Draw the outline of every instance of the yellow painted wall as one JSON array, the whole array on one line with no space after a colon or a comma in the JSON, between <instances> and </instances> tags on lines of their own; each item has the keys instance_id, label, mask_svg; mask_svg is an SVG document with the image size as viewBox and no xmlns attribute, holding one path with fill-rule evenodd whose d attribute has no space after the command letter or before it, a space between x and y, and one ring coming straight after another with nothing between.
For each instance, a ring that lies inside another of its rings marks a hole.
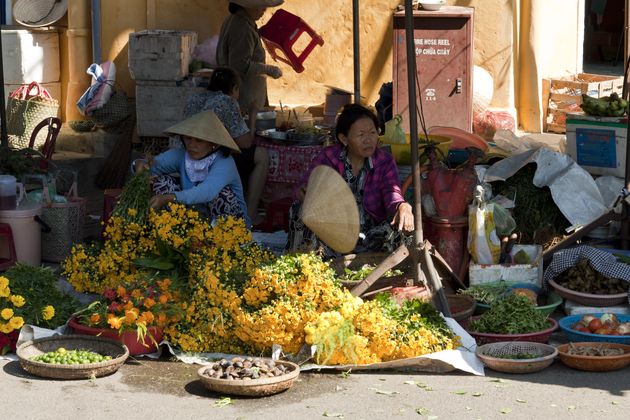
<instances>
[{"instance_id":1,"label":"yellow painted wall","mask_svg":"<svg viewBox=\"0 0 630 420\"><path fill-rule=\"evenodd\" d=\"M491 106L515 111L520 106L519 122L523 129L530 131L540 130L542 117L541 79L547 77L575 73L581 69L579 30L584 0L447 0L448 4L475 8L475 37L474 62L490 72L494 79L495 92ZM306 70L299 75L284 63L276 63L283 69L284 75L280 80L268 80L270 103L313 104L324 102L327 84L353 91L352 28L352 2L348 0L289 0L281 7L300 16L314 28L325 40L324 46L316 48L305 63ZM128 62L127 40L129 33L145 29L176 29L198 31L200 41L218 32L223 19L227 14L227 0L103 0L101 9L102 19L101 36L103 59L113 59L117 65L117 82L130 96L134 96L134 83L126 69ZM381 83L392 80L392 13L401 0L360 0L361 51L361 92L370 104L376 101ZM258 24L262 24L271 16L272 8Z\"/></svg>"}]
</instances>

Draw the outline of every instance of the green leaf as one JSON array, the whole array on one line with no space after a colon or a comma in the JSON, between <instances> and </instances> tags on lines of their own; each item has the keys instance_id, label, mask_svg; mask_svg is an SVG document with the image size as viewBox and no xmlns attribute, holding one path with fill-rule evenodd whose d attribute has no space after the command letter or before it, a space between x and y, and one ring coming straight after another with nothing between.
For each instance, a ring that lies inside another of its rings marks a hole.
<instances>
[{"instance_id":1,"label":"green leaf","mask_svg":"<svg viewBox=\"0 0 630 420\"><path fill-rule=\"evenodd\" d=\"M407 381L402 382L407 385L415 385L416 383L415 381L411 380Z\"/></svg>"},{"instance_id":2,"label":"green leaf","mask_svg":"<svg viewBox=\"0 0 630 420\"><path fill-rule=\"evenodd\" d=\"M460 395L466 395L467 393L467 391L454 391L450 393L453 393L451 394Z\"/></svg>"},{"instance_id":3,"label":"green leaf","mask_svg":"<svg viewBox=\"0 0 630 420\"><path fill-rule=\"evenodd\" d=\"M571 405L566 408L569 410L575 410L577 407L575 405Z\"/></svg>"},{"instance_id":4,"label":"green leaf","mask_svg":"<svg viewBox=\"0 0 630 420\"><path fill-rule=\"evenodd\" d=\"M491 379L490 382L505 383L506 381L500 378L493 378L495 379Z\"/></svg>"},{"instance_id":5,"label":"green leaf","mask_svg":"<svg viewBox=\"0 0 630 420\"><path fill-rule=\"evenodd\" d=\"M617 401L612 401L611 404L614 405L618 405L621 403Z\"/></svg>"},{"instance_id":6,"label":"green leaf","mask_svg":"<svg viewBox=\"0 0 630 420\"><path fill-rule=\"evenodd\" d=\"M516 402L521 403L527 403L527 401L525 400L520 399L516 399Z\"/></svg>"},{"instance_id":7,"label":"green leaf","mask_svg":"<svg viewBox=\"0 0 630 420\"><path fill-rule=\"evenodd\" d=\"M503 414L508 414L512 412L512 409L510 408L503 408L499 411Z\"/></svg>"},{"instance_id":8,"label":"green leaf","mask_svg":"<svg viewBox=\"0 0 630 420\"><path fill-rule=\"evenodd\" d=\"M340 377L344 379L348 379L350 376L351 370L353 369L349 369L349 370L341 372Z\"/></svg>"},{"instance_id":9,"label":"green leaf","mask_svg":"<svg viewBox=\"0 0 630 420\"><path fill-rule=\"evenodd\" d=\"M429 415L428 417L427 415L427 420L434 420L438 419L438 416L434 415Z\"/></svg>"},{"instance_id":10,"label":"green leaf","mask_svg":"<svg viewBox=\"0 0 630 420\"><path fill-rule=\"evenodd\" d=\"M154 269L157 270L164 271L173 269L175 267L173 263L159 258L139 258L134 261L134 265L144 268Z\"/></svg>"},{"instance_id":11,"label":"green leaf","mask_svg":"<svg viewBox=\"0 0 630 420\"><path fill-rule=\"evenodd\" d=\"M399 394L399 392L395 391L386 391L371 387L367 389L372 390L376 392L377 394L384 395L392 396L393 395Z\"/></svg>"},{"instance_id":12,"label":"green leaf","mask_svg":"<svg viewBox=\"0 0 630 420\"><path fill-rule=\"evenodd\" d=\"M323 411L325 412L321 415L324 417L329 417L344 418L344 416L342 413L338 413L332 412L334 413L330 413L327 411Z\"/></svg>"},{"instance_id":13,"label":"green leaf","mask_svg":"<svg viewBox=\"0 0 630 420\"><path fill-rule=\"evenodd\" d=\"M221 408L231 404L233 403L230 397L220 397L219 400L215 401L213 405L213 407Z\"/></svg>"},{"instance_id":14,"label":"green leaf","mask_svg":"<svg viewBox=\"0 0 630 420\"><path fill-rule=\"evenodd\" d=\"M484 394L480 392L475 392L471 394L474 397L480 397Z\"/></svg>"}]
</instances>

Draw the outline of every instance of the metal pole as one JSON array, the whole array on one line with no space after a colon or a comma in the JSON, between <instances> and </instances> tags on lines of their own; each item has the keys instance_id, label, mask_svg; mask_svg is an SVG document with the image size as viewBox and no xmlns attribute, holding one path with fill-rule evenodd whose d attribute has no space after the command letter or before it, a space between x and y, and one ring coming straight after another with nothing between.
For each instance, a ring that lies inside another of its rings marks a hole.
<instances>
[{"instance_id":1,"label":"metal pole","mask_svg":"<svg viewBox=\"0 0 630 420\"><path fill-rule=\"evenodd\" d=\"M414 216L416 228L414 232L414 241L416 248L423 244L421 197L420 171L419 167L418 146L417 97L415 79L417 71L414 38L414 24L412 0L405 0L405 23L408 91L408 98L409 120L411 147L412 174L414 206Z\"/></svg>"},{"instance_id":2,"label":"metal pole","mask_svg":"<svg viewBox=\"0 0 630 420\"><path fill-rule=\"evenodd\" d=\"M354 67L353 65L354 73L354 103L359 104L361 99L360 74L360 46L359 17L359 0L352 0L353 14L353 57Z\"/></svg>"},{"instance_id":3,"label":"metal pole","mask_svg":"<svg viewBox=\"0 0 630 420\"><path fill-rule=\"evenodd\" d=\"M8 147L9 145L8 139L7 124L4 89L5 89L4 82L3 60L2 39L2 32L0 29L0 86L1 90L0 99L0 131L0 145L4 147Z\"/></svg>"}]
</instances>

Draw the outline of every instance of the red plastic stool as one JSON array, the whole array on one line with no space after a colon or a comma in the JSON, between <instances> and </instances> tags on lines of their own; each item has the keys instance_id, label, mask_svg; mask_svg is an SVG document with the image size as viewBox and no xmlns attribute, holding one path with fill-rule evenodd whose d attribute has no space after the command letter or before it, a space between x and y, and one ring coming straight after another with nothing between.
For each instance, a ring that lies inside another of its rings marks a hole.
<instances>
[{"instance_id":1,"label":"red plastic stool","mask_svg":"<svg viewBox=\"0 0 630 420\"><path fill-rule=\"evenodd\" d=\"M259 29L259 33L266 47L274 60L279 60L291 65L296 72L300 73L304 70L303 63L316 45L324 45L324 40L310 26L299 17L288 12L282 9L278 9L267 23ZM310 41L298 57L295 53L292 48L302 33L306 33L312 37ZM284 57L277 54L277 50L283 51Z\"/></svg>"},{"instance_id":2,"label":"red plastic stool","mask_svg":"<svg viewBox=\"0 0 630 420\"><path fill-rule=\"evenodd\" d=\"M253 227L257 230L265 232L273 232L280 230L288 231L289 225L289 211L293 202L292 197L287 197L270 202L265 205L265 218L263 222Z\"/></svg>"},{"instance_id":3,"label":"red plastic stool","mask_svg":"<svg viewBox=\"0 0 630 420\"><path fill-rule=\"evenodd\" d=\"M6 238L7 243L6 248L8 251L8 257L0 257L0 271L4 271L10 268L17 263L17 257L15 245L12 232L11 225L6 223L0 223L0 245L3 241L1 239Z\"/></svg>"}]
</instances>

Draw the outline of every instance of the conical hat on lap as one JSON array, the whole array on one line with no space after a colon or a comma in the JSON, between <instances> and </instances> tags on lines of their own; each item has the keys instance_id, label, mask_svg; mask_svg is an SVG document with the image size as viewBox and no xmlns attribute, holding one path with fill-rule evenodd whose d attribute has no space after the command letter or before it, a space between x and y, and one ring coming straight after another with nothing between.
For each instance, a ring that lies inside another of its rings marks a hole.
<instances>
[{"instance_id":1,"label":"conical hat on lap","mask_svg":"<svg viewBox=\"0 0 630 420\"><path fill-rule=\"evenodd\" d=\"M301 217L305 225L320 239L335 251L342 253L349 253L354 249L358 240L360 228L359 211L354 195L345 181L335 170L327 166L322 165L315 168L309 178L306 195L301 210Z\"/></svg>"}]
</instances>

